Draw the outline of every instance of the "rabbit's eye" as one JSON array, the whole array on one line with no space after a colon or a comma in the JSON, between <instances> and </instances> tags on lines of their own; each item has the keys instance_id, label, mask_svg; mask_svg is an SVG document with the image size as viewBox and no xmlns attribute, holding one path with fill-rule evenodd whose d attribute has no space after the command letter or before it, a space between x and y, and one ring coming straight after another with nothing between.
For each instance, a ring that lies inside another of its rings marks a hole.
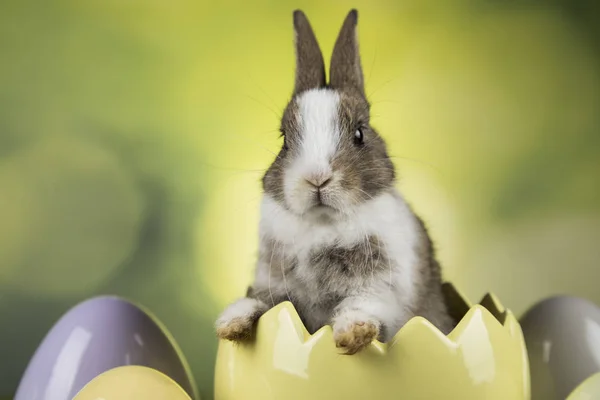
<instances>
[{"instance_id":1,"label":"rabbit's eye","mask_svg":"<svg viewBox=\"0 0 600 400\"><path fill-rule=\"evenodd\" d=\"M356 129L354 137L354 141L356 145L360 145L363 144L364 134L363 136L363 131L362 127L360 127Z\"/></svg>"},{"instance_id":2,"label":"rabbit's eye","mask_svg":"<svg viewBox=\"0 0 600 400\"><path fill-rule=\"evenodd\" d=\"M287 136L285 135L285 131L282 129L280 129L280 137L283 138L283 146L282 146L284 150L288 150Z\"/></svg>"}]
</instances>

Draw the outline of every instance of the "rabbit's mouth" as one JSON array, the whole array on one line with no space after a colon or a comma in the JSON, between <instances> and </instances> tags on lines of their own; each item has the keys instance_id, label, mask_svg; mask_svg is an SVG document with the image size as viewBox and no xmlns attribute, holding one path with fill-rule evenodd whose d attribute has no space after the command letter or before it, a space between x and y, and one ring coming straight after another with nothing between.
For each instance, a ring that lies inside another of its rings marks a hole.
<instances>
[{"instance_id":1,"label":"rabbit's mouth","mask_svg":"<svg viewBox=\"0 0 600 400\"><path fill-rule=\"evenodd\" d=\"M331 202L331 188L315 188L310 191L310 197L312 197L309 204L309 210L320 212L333 212L337 210Z\"/></svg>"},{"instance_id":2,"label":"rabbit's mouth","mask_svg":"<svg viewBox=\"0 0 600 400\"><path fill-rule=\"evenodd\" d=\"M321 202L321 203L315 205L310 208L305 215L309 219L316 222L325 223L333 222L339 218L340 214L338 210L331 206Z\"/></svg>"},{"instance_id":3,"label":"rabbit's mouth","mask_svg":"<svg viewBox=\"0 0 600 400\"><path fill-rule=\"evenodd\" d=\"M323 203L320 203L312 207L312 210L322 212L336 212L336 210L331 206L327 205Z\"/></svg>"}]
</instances>

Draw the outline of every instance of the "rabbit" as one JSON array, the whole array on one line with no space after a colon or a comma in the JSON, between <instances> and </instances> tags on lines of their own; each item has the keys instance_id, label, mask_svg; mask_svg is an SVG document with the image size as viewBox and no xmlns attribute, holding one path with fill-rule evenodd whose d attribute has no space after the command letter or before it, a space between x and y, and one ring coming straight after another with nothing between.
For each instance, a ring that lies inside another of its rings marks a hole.
<instances>
[{"instance_id":1,"label":"rabbit","mask_svg":"<svg viewBox=\"0 0 600 400\"><path fill-rule=\"evenodd\" d=\"M284 301L291 301L309 332L313 333L324 325L331 324L335 343L345 354L355 354L376 339L386 343L413 316L423 316L447 335L454 327L443 297L441 273L426 227L395 188L395 168L388 155L384 141L369 123L370 104L366 99L357 38L358 11L351 10L344 21L332 53L329 84L326 79L323 57L310 24L302 10L293 12L295 39L296 69L293 95L282 116L281 131L283 138L282 148L262 178L263 193L259 229L259 251L254 280L246 295L226 308L216 322L216 334L221 339L240 341L251 339L257 319L270 308Z\"/></svg>"}]
</instances>

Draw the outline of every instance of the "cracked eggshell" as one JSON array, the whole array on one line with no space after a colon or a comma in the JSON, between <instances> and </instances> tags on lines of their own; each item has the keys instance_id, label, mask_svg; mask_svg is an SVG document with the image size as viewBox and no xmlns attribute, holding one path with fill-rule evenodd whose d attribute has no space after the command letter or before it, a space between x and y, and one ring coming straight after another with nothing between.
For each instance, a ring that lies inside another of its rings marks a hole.
<instances>
[{"instance_id":1,"label":"cracked eggshell","mask_svg":"<svg viewBox=\"0 0 600 400\"><path fill-rule=\"evenodd\" d=\"M452 314L461 322L447 337L423 317L414 317L386 344L375 341L363 351L351 356L341 355L334 342L331 327L325 326L312 335L307 332L292 304L288 302L277 305L259 319L254 341L236 345L224 340L219 343L215 379L215 400L293 399L319 399L332 398L359 399L376 398L382 400L403 398L412 399L460 399L529 400L529 380L527 358L520 327L510 311L504 309L493 295L487 295L478 305L470 305L451 285L446 285L446 294L452 304Z\"/></svg>"}]
</instances>

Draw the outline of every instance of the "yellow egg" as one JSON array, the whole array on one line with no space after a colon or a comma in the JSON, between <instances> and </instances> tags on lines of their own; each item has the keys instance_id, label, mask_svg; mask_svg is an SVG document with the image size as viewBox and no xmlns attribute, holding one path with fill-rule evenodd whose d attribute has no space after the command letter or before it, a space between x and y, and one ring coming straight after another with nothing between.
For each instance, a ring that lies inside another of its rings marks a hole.
<instances>
[{"instance_id":1,"label":"yellow egg","mask_svg":"<svg viewBox=\"0 0 600 400\"><path fill-rule=\"evenodd\" d=\"M596 400L600 399L600 373L596 373L585 380L568 396L567 400Z\"/></svg>"},{"instance_id":2,"label":"yellow egg","mask_svg":"<svg viewBox=\"0 0 600 400\"><path fill-rule=\"evenodd\" d=\"M73 400L130 400L134 399L153 400L191 400L184 390L170 378L160 372L151 368L139 366L125 366L112 369L98 376L91 381L75 396Z\"/></svg>"},{"instance_id":3,"label":"yellow egg","mask_svg":"<svg viewBox=\"0 0 600 400\"><path fill-rule=\"evenodd\" d=\"M307 332L292 304L288 302L280 304L269 311L259 320L255 339L252 343L236 344L226 341L220 341L217 359L215 382L215 396L216 400L293 399L416 399L457 399L528 400L530 395L528 361L521 329L512 313L502 307L494 295L486 295L479 305L471 305L448 283L445 288L453 313L461 322L447 337L421 316L413 318L398 332L390 343L385 344L375 341L366 349L353 356L341 355L334 343L331 326L324 327L312 335Z\"/></svg>"}]
</instances>

